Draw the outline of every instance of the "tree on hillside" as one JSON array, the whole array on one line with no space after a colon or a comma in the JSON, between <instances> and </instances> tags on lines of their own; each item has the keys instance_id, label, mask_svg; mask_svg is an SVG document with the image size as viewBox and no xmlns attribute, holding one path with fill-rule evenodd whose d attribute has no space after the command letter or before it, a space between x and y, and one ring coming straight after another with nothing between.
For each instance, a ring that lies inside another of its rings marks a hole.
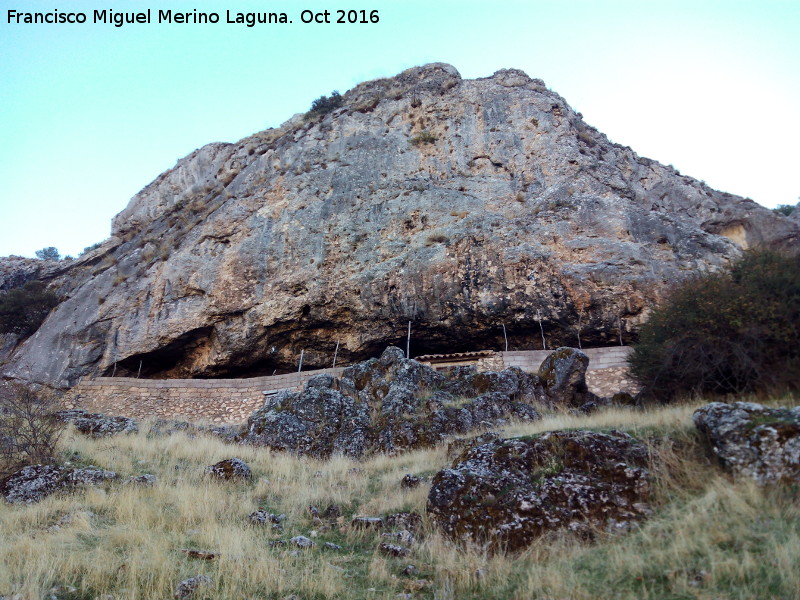
<instances>
[{"instance_id":1,"label":"tree on hillside","mask_svg":"<svg viewBox=\"0 0 800 600\"><path fill-rule=\"evenodd\" d=\"M323 95L312 102L311 108L306 115L307 119L324 115L342 106L343 102L343 98L338 91L334 90L329 97Z\"/></svg>"},{"instance_id":2,"label":"tree on hillside","mask_svg":"<svg viewBox=\"0 0 800 600\"><path fill-rule=\"evenodd\" d=\"M15 288L0 296L0 333L13 333L26 337L32 334L36 331L52 309L60 302L57 297L52 291L48 290L45 284L39 281L31 281L20 287Z\"/></svg>"},{"instance_id":3,"label":"tree on hillside","mask_svg":"<svg viewBox=\"0 0 800 600\"><path fill-rule=\"evenodd\" d=\"M640 331L639 339L629 359L630 371L648 396L664 401L691 394L716 394L771 391L800 387L800 379L796 375L800 366L800 257L768 251L751 251L723 272L699 276L679 285L651 315Z\"/></svg>"},{"instance_id":4,"label":"tree on hillside","mask_svg":"<svg viewBox=\"0 0 800 600\"><path fill-rule=\"evenodd\" d=\"M60 254L57 248L53 247L47 247L40 250L34 251L38 259L45 260L50 260L57 261L61 259Z\"/></svg>"}]
</instances>

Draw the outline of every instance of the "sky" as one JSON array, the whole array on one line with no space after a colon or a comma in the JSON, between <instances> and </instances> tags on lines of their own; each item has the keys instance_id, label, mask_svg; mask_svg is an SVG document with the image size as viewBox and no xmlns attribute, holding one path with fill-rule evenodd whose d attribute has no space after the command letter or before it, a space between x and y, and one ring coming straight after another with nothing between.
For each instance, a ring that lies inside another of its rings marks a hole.
<instances>
[{"instance_id":1,"label":"sky","mask_svg":"<svg viewBox=\"0 0 800 600\"><path fill-rule=\"evenodd\" d=\"M109 236L111 220L139 190L196 148L211 142L233 142L308 110L313 99L337 89L342 92L365 80L394 75L407 68L433 61L454 64L464 78L486 77L502 68L517 68L541 79L610 139L724 191L748 197L768 207L798 203L800 163L800 3L796 0L718 1L579 0L475 1L363 0L359 3L282 0L60 0L1 0L0 29L0 255L34 256L36 250L50 245L71 256ZM7 12L85 12L85 24L9 24ZM93 10L142 11L150 8L153 16L151 24L92 24ZM285 12L292 23L247 26L226 23L226 12ZM218 12L219 24L156 23L158 10L192 11ZM338 8L376 10L379 22L364 24L334 23ZM301 23L302 11L320 12L328 9L332 23Z\"/></svg>"}]
</instances>

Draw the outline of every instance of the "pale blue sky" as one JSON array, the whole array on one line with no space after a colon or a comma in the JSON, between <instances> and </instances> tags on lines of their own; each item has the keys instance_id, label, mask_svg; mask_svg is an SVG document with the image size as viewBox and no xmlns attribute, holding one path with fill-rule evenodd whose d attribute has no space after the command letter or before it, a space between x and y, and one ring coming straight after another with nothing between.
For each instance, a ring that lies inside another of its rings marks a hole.
<instances>
[{"instance_id":1,"label":"pale blue sky","mask_svg":"<svg viewBox=\"0 0 800 600\"><path fill-rule=\"evenodd\" d=\"M71 255L109 236L110 220L136 192L197 147L213 141L235 141L308 109L313 99L336 88L342 92L363 80L393 75L414 65L437 61L452 63L466 78L488 76L501 67L515 67L542 79L611 139L725 191L753 198L767 206L796 202L800 193L800 1L761 0L757 2L564 0L515 2L439 1L298 2L294 0L84 1L47 2L3 0L0 27L0 254L32 255L36 249L52 245ZM7 9L34 11L91 11L160 9L216 11L225 19L225 11L284 11L296 22L285 25L123 25L8 25ZM376 25L303 25L298 18L302 9L378 8L381 21Z\"/></svg>"}]
</instances>

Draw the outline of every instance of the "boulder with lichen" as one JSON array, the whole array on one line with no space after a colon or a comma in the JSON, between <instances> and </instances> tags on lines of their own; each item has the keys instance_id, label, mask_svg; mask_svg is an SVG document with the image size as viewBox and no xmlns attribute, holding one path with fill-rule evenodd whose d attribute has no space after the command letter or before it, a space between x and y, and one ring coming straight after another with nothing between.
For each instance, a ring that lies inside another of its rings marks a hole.
<instances>
[{"instance_id":1,"label":"boulder with lichen","mask_svg":"<svg viewBox=\"0 0 800 600\"><path fill-rule=\"evenodd\" d=\"M427 501L427 511L434 524L447 536L457 541L484 544L493 549L521 550L544 533L556 530L565 530L589 537L596 530L625 531L649 514L650 475L647 469L647 452L643 444L626 434L618 432L600 433L589 431L556 431L528 438L501 439L466 450L449 469L442 470L434 477Z\"/></svg>"}]
</instances>

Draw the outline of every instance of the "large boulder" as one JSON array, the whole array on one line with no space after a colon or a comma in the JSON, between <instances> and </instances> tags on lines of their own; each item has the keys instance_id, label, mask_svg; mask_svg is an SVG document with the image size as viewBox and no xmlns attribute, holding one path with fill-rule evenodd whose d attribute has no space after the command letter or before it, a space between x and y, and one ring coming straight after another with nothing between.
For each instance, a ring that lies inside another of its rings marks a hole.
<instances>
[{"instance_id":1,"label":"large boulder","mask_svg":"<svg viewBox=\"0 0 800 600\"><path fill-rule=\"evenodd\" d=\"M243 442L320 457L338 453L357 458L372 452L392 453L408 449L434 445L449 435L460 434L476 428L490 426L503 419L512 418L533 420L541 417L530 402L544 395L537 378L518 369L510 369L497 373L478 373L473 369L457 369L445 375L417 361L406 359L399 348L389 347L381 356L346 368L339 379L325 374L311 378L302 392L285 392L278 395L250 417L238 439Z\"/></svg>"},{"instance_id":2,"label":"large boulder","mask_svg":"<svg viewBox=\"0 0 800 600\"><path fill-rule=\"evenodd\" d=\"M696 428L706 436L712 451L726 467L735 474L752 477L761 485L770 484L782 481L800 482L800 407L790 408L768 408L756 403L738 402L731 404L713 402L695 411L693 418Z\"/></svg>"},{"instance_id":3,"label":"large boulder","mask_svg":"<svg viewBox=\"0 0 800 600\"><path fill-rule=\"evenodd\" d=\"M649 514L650 475L646 468L648 453L642 444L627 434L616 432L606 434L587 431L554 431L536 437L499 440L468 449L454 463L452 467L435 474L427 503L428 514L443 533L454 540L484 544L493 549L520 550L548 531L564 529L588 536L596 529L622 531Z\"/></svg>"},{"instance_id":4,"label":"large boulder","mask_svg":"<svg viewBox=\"0 0 800 600\"><path fill-rule=\"evenodd\" d=\"M116 473L97 468L68 468L55 465L31 465L24 468L0 482L0 494L8 503L34 503L54 493L61 491L69 491L78 485L96 485L119 477Z\"/></svg>"},{"instance_id":5,"label":"large boulder","mask_svg":"<svg viewBox=\"0 0 800 600\"><path fill-rule=\"evenodd\" d=\"M538 376L545 386L547 396L551 403L557 406L579 408L589 403L595 402L599 399L588 390L586 382L586 373L589 363L589 357L579 349L567 347L560 347L547 356L540 366Z\"/></svg>"},{"instance_id":6,"label":"large boulder","mask_svg":"<svg viewBox=\"0 0 800 600\"><path fill-rule=\"evenodd\" d=\"M70 423L81 433L97 438L111 436L122 433L138 433L138 424L136 420L128 417L120 416L112 416L96 413L90 413L81 409L59 411L55 414L56 418L66 423Z\"/></svg>"},{"instance_id":7,"label":"large boulder","mask_svg":"<svg viewBox=\"0 0 800 600\"><path fill-rule=\"evenodd\" d=\"M211 477L220 480L228 481L235 480L248 480L252 479L252 472L249 466L245 462L238 458L229 458L218 462L205 468L205 473Z\"/></svg>"}]
</instances>

